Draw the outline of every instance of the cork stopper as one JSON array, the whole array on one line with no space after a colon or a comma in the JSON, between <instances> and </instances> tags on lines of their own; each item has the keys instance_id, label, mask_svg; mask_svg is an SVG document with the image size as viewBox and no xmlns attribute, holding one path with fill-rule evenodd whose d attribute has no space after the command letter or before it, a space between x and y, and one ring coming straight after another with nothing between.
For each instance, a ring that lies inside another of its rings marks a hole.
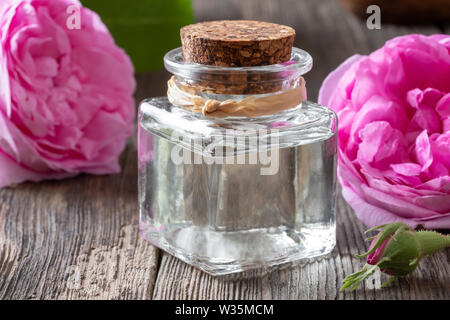
<instances>
[{"instance_id":1,"label":"cork stopper","mask_svg":"<svg viewBox=\"0 0 450 320\"><path fill-rule=\"evenodd\" d=\"M290 27L272 23L246 20L224 20L220 21L215 21L203 22L186 26L180 29L184 60L190 62L211 65L231 67L241 67L270 65L285 62L290 59L295 36L295 30Z\"/></svg>"}]
</instances>

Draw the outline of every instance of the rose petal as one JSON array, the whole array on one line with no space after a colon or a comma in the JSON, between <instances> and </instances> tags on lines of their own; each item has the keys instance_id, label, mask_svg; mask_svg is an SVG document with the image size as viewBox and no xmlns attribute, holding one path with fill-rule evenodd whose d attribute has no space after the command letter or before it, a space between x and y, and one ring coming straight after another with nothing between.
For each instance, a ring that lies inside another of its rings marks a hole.
<instances>
[{"instance_id":1,"label":"rose petal","mask_svg":"<svg viewBox=\"0 0 450 320\"><path fill-rule=\"evenodd\" d=\"M393 163L400 163L408 160L408 156L406 150L403 140L403 135L399 130L392 128L388 122L380 121L368 123L359 133L359 137L361 141L359 145L358 154L357 158L363 168L368 166L384 170L388 168Z\"/></svg>"},{"instance_id":2,"label":"rose petal","mask_svg":"<svg viewBox=\"0 0 450 320\"><path fill-rule=\"evenodd\" d=\"M57 75L58 71L58 65L56 61L51 57L46 56L48 57L42 57L35 59L34 63L35 63L37 75L48 77L53 77Z\"/></svg>"},{"instance_id":3,"label":"rose petal","mask_svg":"<svg viewBox=\"0 0 450 320\"><path fill-rule=\"evenodd\" d=\"M414 228L421 225L429 229L446 229L450 228L450 214L440 215L435 215L428 218L410 219L399 216L377 206L370 204L362 199L353 191L349 188L342 188L342 194L344 198L354 210L358 218L368 227L373 227L385 224L397 222L402 222Z\"/></svg>"},{"instance_id":4,"label":"rose petal","mask_svg":"<svg viewBox=\"0 0 450 320\"><path fill-rule=\"evenodd\" d=\"M431 146L428 137L427 130L425 130L417 137L415 147L415 157L419 163L423 166L422 167L421 171L423 172L429 168L433 161L433 156L431 152Z\"/></svg>"},{"instance_id":5,"label":"rose petal","mask_svg":"<svg viewBox=\"0 0 450 320\"><path fill-rule=\"evenodd\" d=\"M342 194L344 198L354 210L357 216L366 226L371 227L379 226L379 225L397 222L402 222L409 225L413 228L417 226L417 222L416 222L411 219L403 218L377 206L375 206L361 199L354 191L349 188L342 188Z\"/></svg>"},{"instance_id":6,"label":"rose petal","mask_svg":"<svg viewBox=\"0 0 450 320\"><path fill-rule=\"evenodd\" d=\"M323 82L319 92L318 98L318 102L323 105L328 106L336 111L338 110L331 104L332 96L340 91L335 90L338 86L338 82L342 81L344 74L350 69L352 65L356 63L364 57L357 55L353 55L347 59L328 75Z\"/></svg>"},{"instance_id":7,"label":"rose petal","mask_svg":"<svg viewBox=\"0 0 450 320\"><path fill-rule=\"evenodd\" d=\"M67 178L74 175L69 173L63 172L55 173L57 172L48 172L42 173L36 172L23 166L18 164L14 159L5 154L0 150L0 188L3 187L28 181L38 182L47 179L60 179Z\"/></svg>"},{"instance_id":8,"label":"rose petal","mask_svg":"<svg viewBox=\"0 0 450 320\"><path fill-rule=\"evenodd\" d=\"M398 173L407 176L418 176L421 172L422 167L419 165L415 163L399 163L397 164L392 164L390 165L393 170Z\"/></svg>"}]
</instances>

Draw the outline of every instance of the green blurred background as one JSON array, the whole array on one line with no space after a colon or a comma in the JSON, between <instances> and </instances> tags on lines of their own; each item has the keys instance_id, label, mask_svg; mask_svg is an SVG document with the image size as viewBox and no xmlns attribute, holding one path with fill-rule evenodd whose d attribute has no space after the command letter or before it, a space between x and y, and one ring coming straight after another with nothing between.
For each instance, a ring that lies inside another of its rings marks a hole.
<instances>
[{"instance_id":1,"label":"green blurred background","mask_svg":"<svg viewBox=\"0 0 450 320\"><path fill-rule=\"evenodd\" d=\"M156 70L162 68L164 54L169 50L181 45L179 35L179 29L183 26L192 23L194 18L191 1L186 0L82 0L83 5L98 13L114 37L116 42L120 47L124 48L133 61L136 72L146 72Z\"/></svg>"}]
</instances>

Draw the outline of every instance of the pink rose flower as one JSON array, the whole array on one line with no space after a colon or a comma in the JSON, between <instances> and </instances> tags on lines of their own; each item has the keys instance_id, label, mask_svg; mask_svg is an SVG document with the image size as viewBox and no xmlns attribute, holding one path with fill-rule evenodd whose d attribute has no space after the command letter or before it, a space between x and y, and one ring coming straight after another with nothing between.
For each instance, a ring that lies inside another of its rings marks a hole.
<instances>
[{"instance_id":1,"label":"pink rose flower","mask_svg":"<svg viewBox=\"0 0 450 320\"><path fill-rule=\"evenodd\" d=\"M337 112L339 120L338 143L338 153L339 157L338 174L344 196L362 222L371 227L392 222L403 222L413 227L421 224L426 228L450 228L450 35L407 35L390 40L385 45L368 56L355 55L349 58L326 78L319 93L319 103L329 106Z\"/></svg>"},{"instance_id":2,"label":"pink rose flower","mask_svg":"<svg viewBox=\"0 0 450 320\"><path fill-rule=\"evenodd\" d=\"M57 179L72 176L82 172L94 174L114 173L120 171L118 158L133 130L135 108L132 95L135 88L132 64L124 51L116 46L113 39L97 14L85 8L76 0L0 0L0 187L28 180ZM80 28L69 28L68 19L75 5L80 14Z\"/></svg>"}]
</instances>

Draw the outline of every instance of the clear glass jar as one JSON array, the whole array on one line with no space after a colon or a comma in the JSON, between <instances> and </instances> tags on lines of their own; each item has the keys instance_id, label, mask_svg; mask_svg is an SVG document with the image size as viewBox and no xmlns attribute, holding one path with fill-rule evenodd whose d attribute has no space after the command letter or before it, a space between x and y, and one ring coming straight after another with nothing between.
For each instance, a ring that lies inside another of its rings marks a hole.
<instances>
[{"instance_id":1,"label":"clear glass jar","mask_svg":"<svg viewBox=\"0 0 450 320\"><path fill-rule=\"evenodd\" d=\"M329 108L305 100L301 104L275 114L252 117L234 117L216 118L170 103L166 96L143 101L140 106L138 136L140 231L148 241L184 261L214 275L222 275L257 268L265 268L287 262L316 257L329 253L335 245L335 220L337 117ZM175 83L195 88L198 94L206 99L239 101L249 96L264 97L278 94L301 85L301 76L312 68L312 59L308 53L294 47L292 57L288 63L254 67L222 67L183 63L181 47L167 53L164 59L167 70L173 74Z\"/></svg>"}]
</instances>

